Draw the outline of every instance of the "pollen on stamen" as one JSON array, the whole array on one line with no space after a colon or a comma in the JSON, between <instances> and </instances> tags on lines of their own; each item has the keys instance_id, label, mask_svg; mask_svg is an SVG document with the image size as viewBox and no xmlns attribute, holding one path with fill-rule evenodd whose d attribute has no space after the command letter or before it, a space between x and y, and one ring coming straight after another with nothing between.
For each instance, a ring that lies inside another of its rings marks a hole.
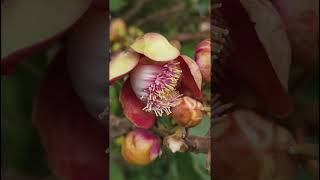
<instances>
[{"instance_id":1,"label":"pollen on stamen","mask_svg":"<svg viewBox=\"0 0 320 180\"><path fill-rule=\"evenodd\" d=\"M176 106L178 101L183 95L179 93L176 89L177 84L181 76L182 72L179 65L179 62L175 61L166 64L162 66L161 71L156 77L153 82L149 87L145 89L146 94L139 99L146 101L146 105L143 109L144 111L149 112L153 111L156 116L161 116L165 114L167 115L171 114L171 108Z\"/></svg>"}]
</instances>

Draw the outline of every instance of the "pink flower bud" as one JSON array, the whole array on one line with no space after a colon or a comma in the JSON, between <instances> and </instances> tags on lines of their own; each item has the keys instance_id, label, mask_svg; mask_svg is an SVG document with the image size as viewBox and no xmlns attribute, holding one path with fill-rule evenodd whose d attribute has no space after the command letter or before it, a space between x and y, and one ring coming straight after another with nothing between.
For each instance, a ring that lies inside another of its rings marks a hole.
<instances>
[{"instance_id":1,"label":"pink flower bud","mask_svg":"<svg viewBox=\"0 0 320 180\"><path fill-rule=\"evenodd\" d=\"M122 146L122 155L125 160L130 163L134 165L146 165L153 161L155 159L161 154L161 150L160 148L161 142L160 138L159 138L148 131L146 130L141 129L137 129L135 130L130 132L126 137L124 142Z\"/></svg>"},{"instance_id":2,"label":"pink flower bud","mask_svg":"<svg viewBox=\"0 0 320 180\"><path fill-rule=\"evenodd\" d=\"M211 81L211 44L210 39L203 40L205 41L200 42L196 48L195 57L196 62L198 65L201 72L203 78L205 82L210 83Z\"/></svg>"},{"instance_id":3,"label":"pink flower bud","mask_svg":"<svg viewBox=\"0 0 320 180\"><path fill-rule=\"evenodd\" d=\"M118 18L113 20L112 19L110 26L110 33L109 35L110 41L114 41L122 36L124 36L126 32L126 25L124 21L120 18Z\"/></svg>"}]
</instances>

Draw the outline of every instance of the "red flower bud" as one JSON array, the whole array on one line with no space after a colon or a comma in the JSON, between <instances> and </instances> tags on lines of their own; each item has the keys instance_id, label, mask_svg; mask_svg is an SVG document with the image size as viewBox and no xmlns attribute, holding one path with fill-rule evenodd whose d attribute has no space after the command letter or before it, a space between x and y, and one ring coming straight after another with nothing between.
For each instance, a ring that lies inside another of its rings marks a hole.
<instances>
[{"instance_id":1,"label":"red flower bud","mask_svg":"<svg viewBox=\"0 0 320 180\"><path fill-rule=\"evenodd\" d=\"M137 129L135 130L130 132L126 137L124 142L122 146L122 155L125 160L130 163L136 165L146 165L153 161L157 157L161 154L161 150L160 148L161 142L160 138L159 138L148 131L146 130L141 129Z\"/></svg>"},{"instance_id":2,"label":"red flower bud","mask_svg":"<svg viewBox=\"0 0 320 180\"><path fill-rule=\"evenodd\" d=\"M196 48L195 56L195 60L198 65L201 72L203 78L205 82L210 83L211 81L211 44L210 39L203 40L205 41L200 42Z\"/></svg>"}]
</instances>

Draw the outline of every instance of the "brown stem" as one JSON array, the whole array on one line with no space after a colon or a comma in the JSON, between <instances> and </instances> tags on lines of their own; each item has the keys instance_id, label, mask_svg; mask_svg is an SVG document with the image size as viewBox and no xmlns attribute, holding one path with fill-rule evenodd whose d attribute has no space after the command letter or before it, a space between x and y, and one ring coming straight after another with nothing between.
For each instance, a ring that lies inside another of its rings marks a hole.
<instances>
[{"instance_id":1,"label":"brown stem","mask_svg":"<svg viewBox=\"0 0 320 180\"><path fill-rule=\"evenodd\" d=\"M317 160L307 160L309 161L305 161L303 164L304 169L305 168L308 173L309 174L315 178L315 179L319 179L319 161Z\"/></svg>"},{"instance_id":2,"label":"brown stem","mask_svg":"<svg viewBox=\"0 0 320 180\"><path fill-rule=\"evenodd\" d=\"M126 21L127 21L131 18L137 13L138 13L143 6L147 3L151 1L152 0L139 0L135 2L135 6L129 11L124 15L123 19Z\"/></svg>"},{"instance_id":3,"label":"brown stem","mask_svg":"<svg viewBox=\"0 0 320 180\"><path fill-rule=\"evenodd\" d=\"M164 137L168 136L172 133L168 131L167 130L158 128L154 126L154 127L151 128L151 130L155 132L159 135L163 137Z\"/></svg>"},{"instance_id":4,"label":"brown stem","mask_svg":"<svg viewBox=\"0 0 320 180\"><path fill-rule=\"evenodd\" d=\"M43 178L26 175L23 175L17 172L9 170L4 168L5 169L1 169L1 179L16 180L53 180L56 178L52 177L49 177Z\"/></svg>"},{"instance_id":5,"label":"brown stem","mask_svg":"<svg viewBox=\"0 0 320 180\"><path fill-rule=\"evenodd\" d=\"M188 135L187 136L183 138L186 142L189 148L188 152L203 153L207 153L210 149L210 137L205 137ZM126 119L125 118L121 118L111 115L110 118L110 138L114 138L118 136L122 135L132 130L133 128L132 124ZM165 137L171 135L171 134L172 133L165 129L161 129L156 127L152 127L151 130L163 137Z\"/></svg>"},{"instance_id":6,"label":"brown stem","mask_svg":"<svg viewBox=\"0 0 320 180\"><path fill-rule=\"evenodd\" d=\"M109 120L110 126L110 138L114 138L118 136L122 135L132 130L132 125L127 119L123 118L121 118L111 115Z\"/></svg>"},{"instance_id":7,"label":"brown stem","mask_svg":"<svg viewBox=\"0 0 320 180\"><path fill-rule=\"evenodd\" d=\"M290 155L299 156L300 156L307 159L318 159L319 157L319 149L318 144L309 144L306 143L302 144L296 144L289 147L289 151L288 149Z\"/></svg>"},{"instance_id":8,"label":"brown stem","mask_svg":"<svg viewBox=\"0 0 320 180\"><path fill-rule=\"evenodd\" d=\"M185 5L183 1L178 1L180 2L175 5L177 6L174 6L171 8L164 9L148 16L145 16L147 17L141 19L135 23L138 26L140 26L148 22L161 19L166 19L162 17L164 17L172 13L180 11L185 8Z\"/></svg>"},{"instance_id":9,"label":"brown stem","mask_svg":"<svg viewBox=\"0 0 320 180\"><path fill-rule=\"evenodd\" d=\"M209 137L194 136L190 135L185 138L185 139L190 151L197 153L208 153L210 150L211 138Z\"/></svg>"},{"instance_id":10,"label":"brown stem","mask_svg":"<svg viewBox=\"0 0 320 180\"><path fill-rule=\"evenodd\" d=\"M189 33L181 33L171 39L174 39L172 40L185 41L199 39L209 38L208 37L210 36L210 32L206 31L202 32L193 34Z\"/></svg>"}]
</instances>

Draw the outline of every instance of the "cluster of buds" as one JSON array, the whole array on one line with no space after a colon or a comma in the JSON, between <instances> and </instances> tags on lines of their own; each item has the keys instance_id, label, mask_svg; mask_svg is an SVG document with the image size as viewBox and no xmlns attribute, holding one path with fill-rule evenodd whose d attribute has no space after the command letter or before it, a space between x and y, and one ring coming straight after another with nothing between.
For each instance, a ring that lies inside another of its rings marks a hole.
<instances>
[{"instance_id":1,"label":"cluster of buds","mask_svg":"<svg viewBox=\"0 0 320 180\"><path fill-rule=\"evenodd\" d=\"M138 28L139 27L131 26L127 27L127 26L124 20L119 18L118 18L111 20L110 27L109 38L111 45L111 49L110 47L111 53L113 53L118 52L125 49L129 47L132 42L138 37L143 35L144 34L143 31Z\"/></svg>"},{"instance_id":2,"label":"cluster of buds","mask_svg":"<svg viewBox=\"0 0 320 180\"><path fill-rule=\"evenodd\" d=\"M199 100L202 96L201 86L202 82L202 67L196 63L210 62L210 40L200 43L196 52L197 62L185 55L181 55L179 50L181 45L179 42L169 41L163 36L157 33L147 33L136 39L130 46L130 50L119 52L112 57L109 65L110 69L110 80L111 85L116 79L126 77L120 93L120 100L124 114L128 120L132 122L134 126L141 128L128 133L122 146L122 154L125 160L132 164L141 165L145 165L149 163L161 154L160 145L161 140L147 130L154 126L158 117L165 116L170 116L175 124L180 127L187 128L193 127L200 123L204 114L203 112L204 108ZM183 146L185 151L187 147L182 139L182 136L176 137L166 138L169 143L171 151L179 151Z\"/></svg>"}]
</instances>

